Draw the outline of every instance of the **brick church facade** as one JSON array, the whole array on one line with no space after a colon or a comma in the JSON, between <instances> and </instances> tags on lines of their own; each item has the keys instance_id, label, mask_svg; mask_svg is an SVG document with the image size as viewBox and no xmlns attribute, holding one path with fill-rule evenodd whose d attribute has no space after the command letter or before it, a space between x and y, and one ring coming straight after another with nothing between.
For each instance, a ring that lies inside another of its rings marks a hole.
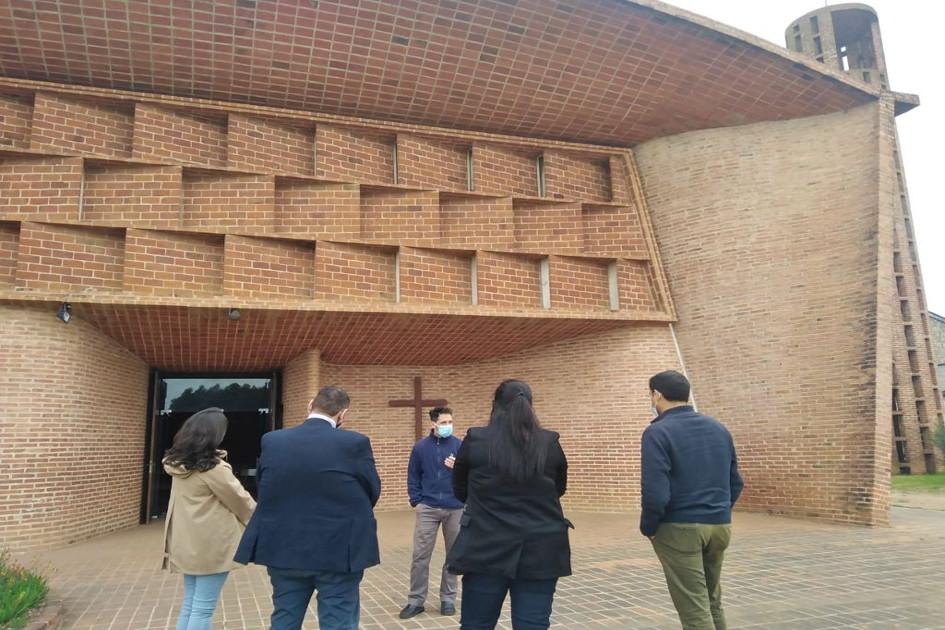
<instances>
[{"instance_id":1,"label":"brick church facade","mask_svg":"<svg viewBox=\"0 0 945 630\"><path fill-rule=\"evenodd\" d=\"M879 525L888 521L890 471L923 472L941 465L927 434L942 415L893 117L918 99L888 90L874 14L862 5L850 5L873 34L869 73L847 59L848 16L819 12L821 46L844 55L818 60L806 15L788 50L657 1L199 2L181 11L170 1L104 6L78 1L0 8L0 544L19 548L66 543L131 526L160 514L159 464L175 382L262 382L263 401L231 416L231 433L250 462L259 431L300 423L319 385L339 384L352 393L349 427L371 436L384 486L381 509L405 506L406 456L418 432L414 399L444 399L454 408L460 430L486 421L493 388L506 377L525 378L533 387L542 424L561 433L572 473L566 504L584 510L633 510L638 502L638 439L649 420L647 377L663 369L686 369L700 409L722 419L735 434L747 483L746 509Z\"/></svg>"}]
</instances>

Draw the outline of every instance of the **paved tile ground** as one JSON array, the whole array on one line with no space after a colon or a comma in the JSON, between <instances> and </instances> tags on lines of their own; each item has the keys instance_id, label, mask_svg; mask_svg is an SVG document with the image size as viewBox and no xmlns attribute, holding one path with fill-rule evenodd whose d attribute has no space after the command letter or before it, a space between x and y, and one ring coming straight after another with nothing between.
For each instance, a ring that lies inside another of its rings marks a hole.
<instances>
[{"instance_id":1,"label":"paved tile ground","mask_svg":"<svg viewBox=\"0 0 945 630\"><path fill-rule=\"evenodd\" d=\"M845 527L743 513L736 514L733 542L723 573L724 598L730 628L820 630L839 628L886 629L945 628L945 510L895 507L892 528ZM64 628L105 630L173 628L177 601L181 594L181 577L159 571L160 522L25 559L51 569L53 595L67 606ZM569 514L577 526L572 539L575 576L561 580L554 608L553 627L564 629L670 629L679 627L657 562L647 541L636 533L635 515L578 514ZM362 588L362 630L458 628L458 617L442 617L434 610L403 623L395 616L406 601L413 513L387 513L379 515L383 565L367 571ZM251 567L234 572L226 584L214 628L234 629L268 628L270 588L263 569ZM304 628L318 628L312 610ZM507 608L498 627L509 629ZM438 550L433 563L442 563L442 550Z\"/></svg>"}]
</instances>

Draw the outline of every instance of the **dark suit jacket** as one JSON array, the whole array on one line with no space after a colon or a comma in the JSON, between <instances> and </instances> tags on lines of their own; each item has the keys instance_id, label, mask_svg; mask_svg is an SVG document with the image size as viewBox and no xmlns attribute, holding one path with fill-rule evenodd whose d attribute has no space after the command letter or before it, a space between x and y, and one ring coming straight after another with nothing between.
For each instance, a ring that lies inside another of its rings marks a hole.
<instances>
[{"instance_id":1,"label":"dark suit jacket","mask_svg":"<svg viewBox=\"0 0 945 630\"><path fill-rule=\"evenodd\" d=\"M380 496L380 484L369 439L360 433L334 428L324 420L313 418L298 427L271 432L263 436L258 475L258 505L246 529L235 556L236 562L247 563L252 562L270 567L315 571L356 572L380 563L373 507Z\"/></svg>"},{"instance_id":2,"label":"dark suit jacket","mask_svg":"<svg viewBox=\"0 0 945 630\"><path fill-rule=\"evenodd\" d=\"M447 565L452 573L479 573L525 579L547 579L571 574L568 529L574 526L564 518L559 498L565 493L567 481L567 463L556 432L541 430L538 438L546 443L547 457L544 473L520 484L501 477L488 461L488 449L491 431L487 427L470 429L458 453L453 472L454 495L466 504L459 534L448 556Z\"/></svg>"}]
</instances>

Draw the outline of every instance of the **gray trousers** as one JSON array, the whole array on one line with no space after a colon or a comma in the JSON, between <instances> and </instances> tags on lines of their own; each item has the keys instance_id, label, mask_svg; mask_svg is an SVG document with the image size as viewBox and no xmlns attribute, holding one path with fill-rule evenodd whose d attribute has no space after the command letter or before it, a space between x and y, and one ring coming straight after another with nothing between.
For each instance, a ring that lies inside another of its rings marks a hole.
<instances>
[{"instance_id":1,"label":"gray trousers","mask_svg":"<svg viewBox=\"0 0 945 630\"><path fill-rule=\"evenodd\" d=\"M429 566L436 540L437 532L441 523L447 554L451 548L459 532L462 509L446 509L430 507L421 503L416 508L416 518L408 604L419 606L424 604L427 596L429 583ZM444 562L440 585L440 602L455 603L457 588L457 576L449 573Z\"/></svg>"}]
</instances>

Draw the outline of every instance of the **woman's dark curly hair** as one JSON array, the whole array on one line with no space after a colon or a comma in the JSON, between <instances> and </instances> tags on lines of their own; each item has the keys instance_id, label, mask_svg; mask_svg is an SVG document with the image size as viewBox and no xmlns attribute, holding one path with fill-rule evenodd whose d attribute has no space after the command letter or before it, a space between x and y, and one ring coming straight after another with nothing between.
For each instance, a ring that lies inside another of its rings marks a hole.
<instances>
[{"instance_id":1,"label":"woman's dark curly hair","mask_svg":"<svg viewBox=\"0 0 945 630\"><path fill-rule=\"evenodd\" d=\"M213 468L221 461L217 450L226 433L228 421L221 408L212 407L198 412L189 417L175 436L172 447L166 451L164 462L172 465L181 466L187 469L205 472Z\"/></svg>"}]
</instances>

